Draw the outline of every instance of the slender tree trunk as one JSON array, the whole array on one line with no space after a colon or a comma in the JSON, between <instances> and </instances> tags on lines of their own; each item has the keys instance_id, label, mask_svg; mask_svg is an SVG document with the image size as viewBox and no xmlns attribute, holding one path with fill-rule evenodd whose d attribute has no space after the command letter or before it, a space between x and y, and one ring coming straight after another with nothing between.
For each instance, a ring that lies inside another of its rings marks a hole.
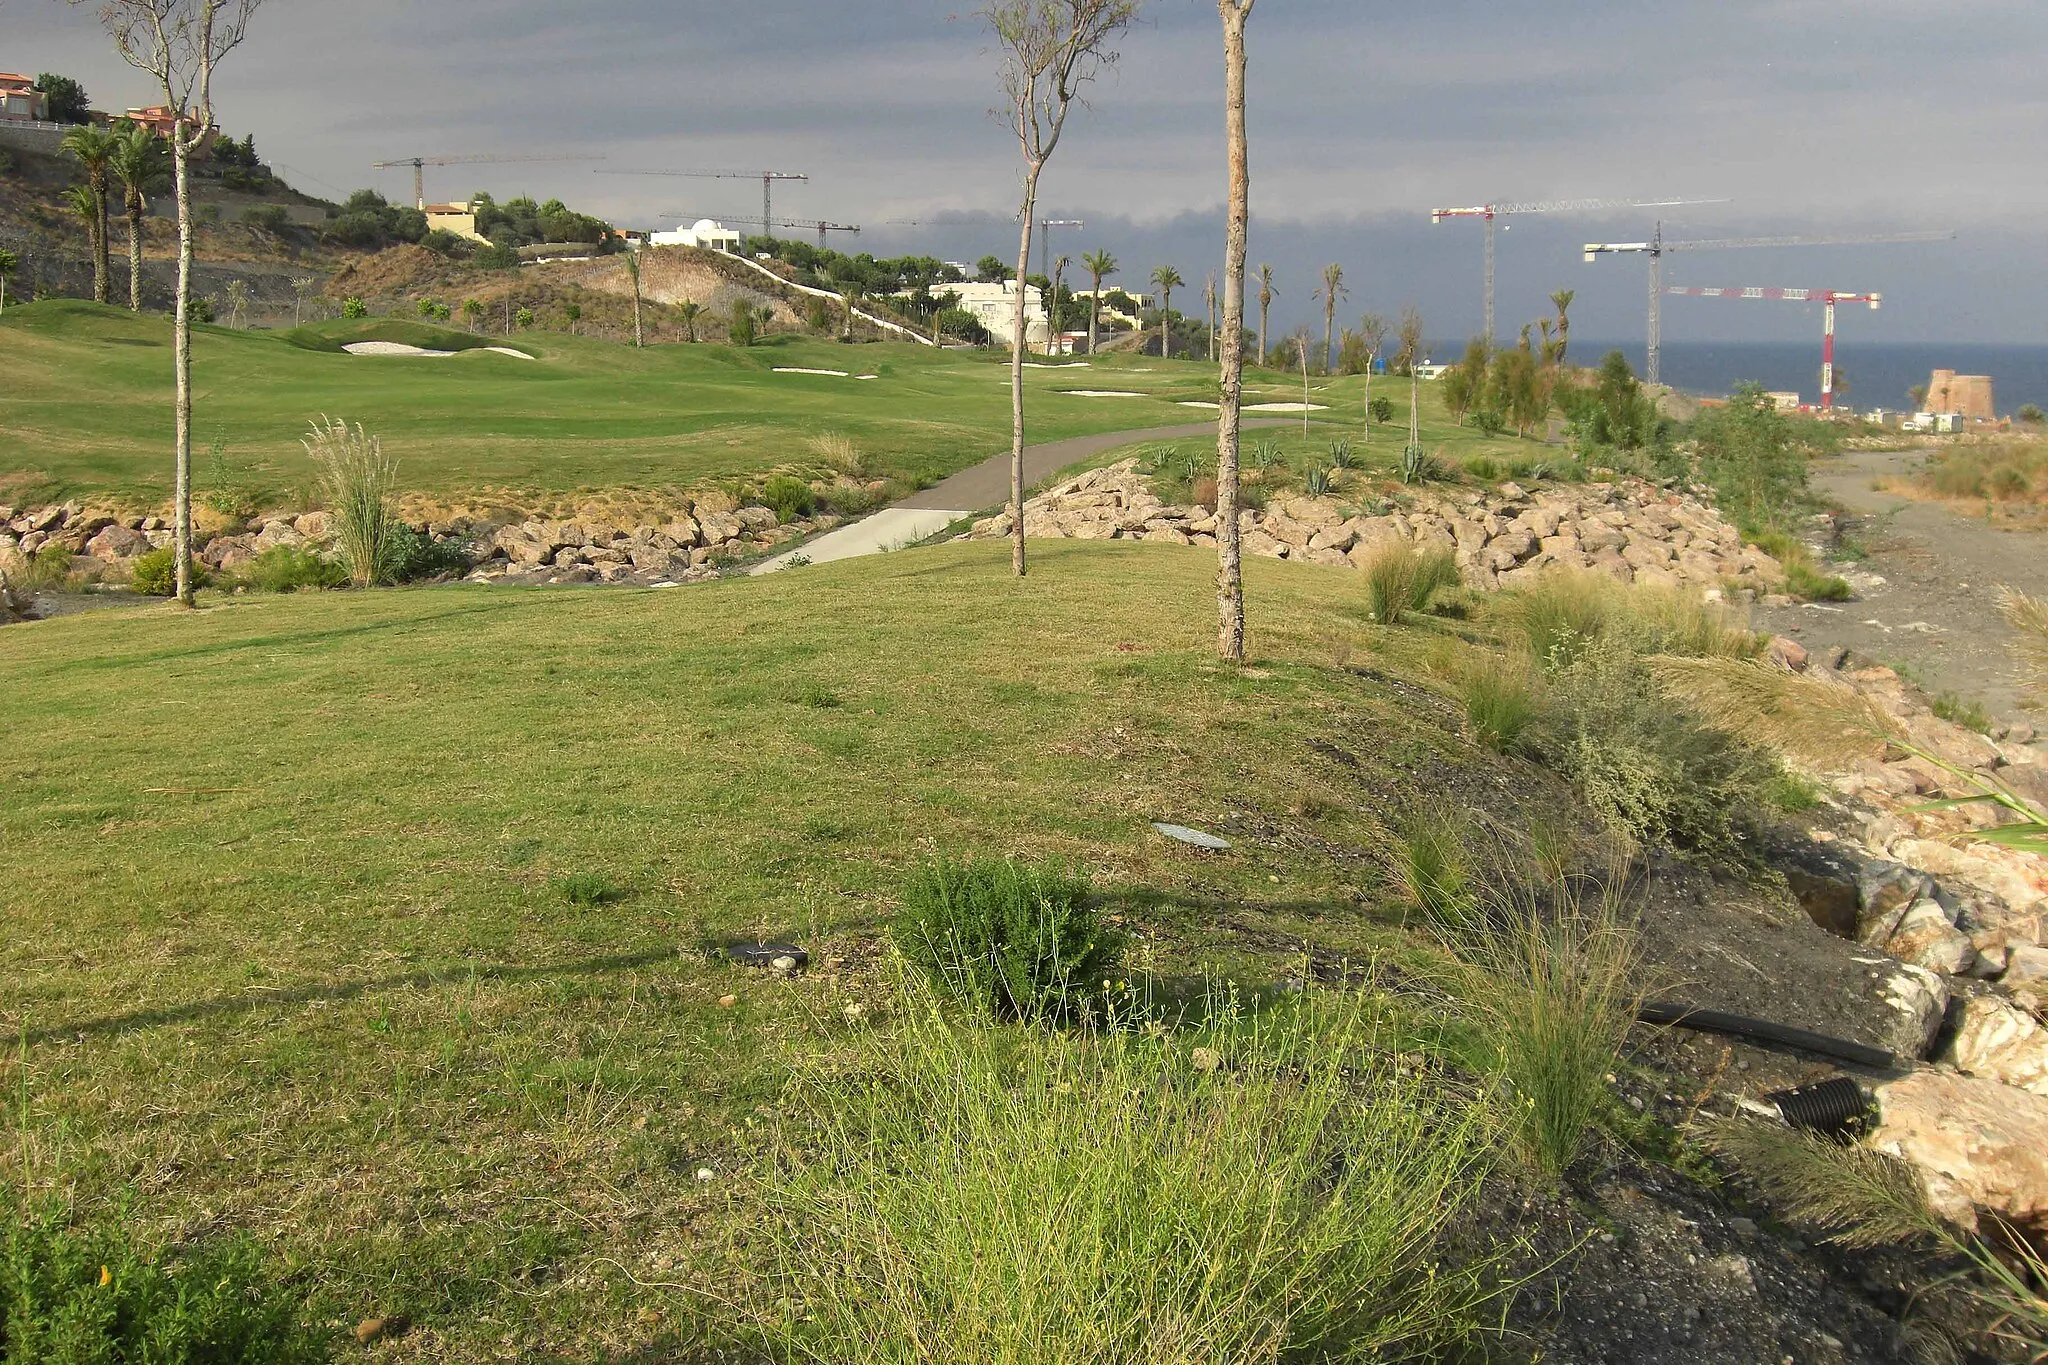
<instances>
[{"instance_id":1,"label":"slender tree trunk","mask_svg":"<svg viewBox=\"0 0 2048 1365\"><path fill-rule=\"evenodd\" d=\"M1226 58L1229 191L1223 299L1219 409L1217 507L1219 655L1229 661L1245 659L1246 637L1239 516L1244 290L1249 214L1249 179L1246 116L1246 64L1245 31L1250 4L1240 7L1236 0L1220 0Z\"/></svg>"},{"instance_id":2,"label":"slender tree trunk","mask_svg":"<svg viewBox=\"0 0 2048 1365\"><path fill-rule=\"evenodd\" d=\"M92 236L95 302L102 304L110 303L111 296L111 277L109 244L110 228L109 197L106 173L102 171L92 179L91 187L97 210L97 217Z\"/></svg>"},{"instance_id":3,"label":"slender tree trunk","mask_svg":"<svg viewBox=\"0 0 2048 1365\"><path fill-rule=\"evenodd\" d=\"M1170 291L1162 290L1161 303L1161 330L1162 346L1161 359L1170 358Z\"/></svg>"},{"instance_id":4,"label":"slender tree trunk","mask_svg":"<svg viewBox=\"0 0 2048 1365\"><path fill-rule=\"evenodd\" d=\"M1262 295L1260 303L1259 348L1259 365L1265 365L1270 354L1268 347L1268 323L1270 299Z\"/></svg>"},{"instance_id":5,"label":"slender tree trunk","mask_svg":"<svg viewBox=\"0 0 2048 1365\"><path fill-rule=\"evenodd\" d=\"M1364 391L1365 421L1362 443L1369 444L1371 437L1372 416L1371 401L1371 388L1373 371L1377 358L1375 354L1369 351L1366 358L1366 367Z\"/></svg>"},{"instance_id":6,"label":"slender tree trunk","mask_svg":"<svg viewBox=\"0 0 2048 1365\"><path fill-rule=\"evenodd\" d=\"M1326 331L1324 357L1324 373L1326 377L1334 374L1336 357L1334 346L1334 289L1332 299L1326 306Z\"/></svg>"},{"instance_id":7,"label":"slender tree trunk","mask_svg":"<svg viewBox=\"0 0 2048 1365\"><path fill-rule=\"evenodd\" d=\"M1036 194L1042 163L1027 167L1017 277L1017 294L1011 364L1012 422L1011 480L1013 531L1013 572L1019 578L1026 576L1024 455L1025 449L1024 363L1027 334L1028 267L1033 240Z\"/></svg>"},{"instance_id":8,"label":"slender tree trunk","mask_svg":"<svg viewBox=\"0 0 2048 1365\"><path fill-rule=\"evenodd\" d=\"M1102 277L1096 276L1093 281L1090 310L1089 335L1089 351L1091 356L1097 351L1099 330L1100 300Z\"/></svg>"},{"instance_id":9,"label":"slender tree trunk","mask_svg":"<svg viewBox=\"0 0 2048 1365\"><path fill-rule=\"evenodd\" d=\"M129 223L130 311L140 312L142 307L142 278L144 257L143 244L143 206L132 197L127 206Z\"/></svg>"},{"instance_id":10,"label":"slender tree trunk","mask_svg":"<svg viewBox=\"0 0 2048 1365\"><path fill-rule=\"evenodd\" d=\"M177 600L188 608L196 605L192 560L191 461L192 408L190 303L194 245L188 150L182 123L173 132L173 164L179 228L178 276L174 324L175 397L174 402L174 551Z\"/></svg>"}]
</instances>

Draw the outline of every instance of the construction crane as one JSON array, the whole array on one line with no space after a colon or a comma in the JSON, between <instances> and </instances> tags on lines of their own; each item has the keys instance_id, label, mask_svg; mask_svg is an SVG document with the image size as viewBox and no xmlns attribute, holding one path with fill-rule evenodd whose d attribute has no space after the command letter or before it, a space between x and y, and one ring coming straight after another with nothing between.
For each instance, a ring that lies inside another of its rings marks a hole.
<instances>
[{"instance_id":1,"label":"construction crane","mask_svg":"<svg viewBox=\"0 0 2048 1365\"><path fill-rule=\"evenodd\" d=\"M421 212L425 211L427 202L424 192L424 167L481 164L520 164L604 160L602 154L567 154L511 155L482 154L434 157L417 156L372 164L374 169L390 169L410 166L414 170L416 206Z\"/></svg>"},{"instance_id":2,"label":"construction crane","mask_svg":"<svg viewBox=\"0 0 2048 1365\"><path fill-rule=\"evenodd\" d=\"M762 182L763 196L763 212L760 219L764 236L771 236L774 223L772 204L773 185L783 181L809 181L808 174L773 171L682 170L632 170L628 171L601 171L597 174L656 176L681 178L758 179Z\"/></svg>"},{"instance_id":3,"label":"construction crane","mask_svg":"<svg viewBox=\"0 0 2048 1365\"><path fill-rule=\"evenodd\" d=\"M1954 240L1954 231L1824 236L1791 236L1683 241L1665 241L1660 221L1651 241L1632 243L1587 243L1584 248L1584 261L1593 262L1602 254L1643 254L1649 257L1649 314L1647 340L1647 382L1661 384L1661 317L1663 296L1662 257L1672 251L1774 248L1818 246L1911 244Z\"/></svg>"},{"instance_id":4,"label":"construction crane","mask_svg":"<svg viewBox=\"0 0 2048 1365\"><path fill-rule=\"evenodd\" d=\"M834 232L858 234L863 230L860 226L833 223L821 220L801 220L777 218L771 220L772 226L787 229L816 230L819 249L827 247L827 234ZM679 218L685 216L679 211L666 211L663 216Z\"/></svg>"},{"instance_id":5,"label":"construction crane","mask_svg":"<svg viewBox=\"0 0 2048 1365\"><path fill-rule=\"evenodd\" d=\"M1051 233L1054 228L1085 228L1086 224L1084 220L1040 220L1038 225L1041 235L1041 272L1049 281L1052 277Z\"/></svg>"},{"instance_id":6,"label":"construction crane","mask_svg":"<svg viewBox=\"0 0 2048 1365\"><path fill-rule=\"evenodd\" d=\"M1663 292L1671 296L1725 298L1798 302L1822 302L1825 307L1825 319L1822 380L1822 411L1831 413L1835 386L1836 305L1865 303L1875 312L1882 306L1882 295L1878 293L1852 293L1839 291L1780 288L1739 287L1735 288L1671 286Z\"/></svg>"},{"instance_id":7,"label":"construction crane","mask_svg":"<svg viewBox=\"0 0 2048 1365\"><path fill-rule=\"evenodd\" d=\"M1495 283L1496 275L1496 239L1499 219L1510 215L1597 212L1622 209L1724 203L1728 200L1676 199L1584 199L1533 203L1491 204L1465 208L1435 209L1430 216L1433 225L1450 218L1478 218L1484 221L1485 336L1490 346L1496 339Z\"/></svg>"}]
</instances>

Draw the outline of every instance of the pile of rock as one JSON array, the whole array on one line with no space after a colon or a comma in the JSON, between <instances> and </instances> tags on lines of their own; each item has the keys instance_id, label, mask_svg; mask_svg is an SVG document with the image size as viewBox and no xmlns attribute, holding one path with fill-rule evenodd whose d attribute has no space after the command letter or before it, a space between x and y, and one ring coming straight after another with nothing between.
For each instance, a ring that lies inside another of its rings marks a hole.
<instances>
[{"instance_id":1,"label":"pile of rock","mask_svg":"<svg viewBox=\"0 0 2048 1365\"><path fill-rule=\"evenodd\" d=\"M171 544L172 532L162 517L124 517L83 509L76 501L30 509L18 509L0 504L0 553L12 552L31 557L51 547L73 555L110 563L122 560Z\"/></svg>"},{"instance_id":2,"label":"pile of rock","mask_svg":"<svg viewBox=\"0 0 2048 1365\"><path fill-rule=\"evenodd\" d=\"M1363 567L1383 543L1395 540L1455 553L1469 585L1489 590L1526 584L1553 567L1599 570L1637 584L1770 594L1783 583L1783 569L1772 557L1742 543L1739 531L1699 499L1635 480L1610 483L1547 485L1532 491L1510 482L1489 490L1428 486L1411 489L1358 488L1331 495L1290 497L1239 513L1245 553L1337 567ZM1214 546L1217 522L1205 507L1168 505L1156 496L1136 460L1125 460L1070 480L1025 503L1026 537L1160 541L1181 545ZM1011 535L1012 520L1007 512L975 523L971 537Z\"/></svg>"},{"instance_id":3,"label":"pile of rock","mask_svg":"<svg viewBox=\"0 0 2048 1365\"><path fill-rule=\"evenodd\" d=\"M1842 650L1817 661L1795 643L1780 638L1770 652L1778 665L1868 697L1898 722L1903 743L1835 778L1828 809L1801 841L1778 850L1778 859L1801 903L1817 924L1867 949L1884 998L1900 1016L1894 1037L1902 1054L1934 1065L1878 1088L1883 1121L1872 1142L1920 1167L1935 1207L1967 1225L1981 1209L2048 1232L2048 967L2048 860L1970 837L2005 818L1991 804L1934 807L1939 798L1975 795L1981 789L1941 764L1991 779L2048 809L2048 769L2031 731L2020 726L1994 740L1942 719L1891 668L1855 666Z\"/></svg>"},{"instance_id":4,"label":"pile of rock","mask_svg":"<svg viewBox=\"0 0 2048 1365\"><path fill-rule=\"evenodd\" d=\"M424 522L413 529L438 541L455 543L471 564L471 581L519 583L679 583L716 576L721 563L752 558L839 522L831 515L781 524L775 511L759 506L739 506L727 495L712 492L656 523L621 526L586 520L532 519L500 522L476 515ZM69 503L24 511L0 505L0 551L34 555L52 546L71 554L87 577L128 575L137 556L172 544L173 532L163 517L119 517ZM329 513L311 512L292 517L276 516L233 525L200 538L195 557L216 573L233 573L280 545L331 553L338 531Z\"/></svg>"}]
</instances>

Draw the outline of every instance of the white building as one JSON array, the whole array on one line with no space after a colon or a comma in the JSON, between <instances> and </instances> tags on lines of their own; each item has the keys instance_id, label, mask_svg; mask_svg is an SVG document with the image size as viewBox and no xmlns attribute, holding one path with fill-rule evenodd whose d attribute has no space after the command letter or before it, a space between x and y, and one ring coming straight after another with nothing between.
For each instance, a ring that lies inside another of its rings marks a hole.
<instances>
[{"instance_id":1,"label":"white building","mask_svg":"<svg viewBox=\"0 0 2048 1365\"><path fill-rule=\"evenodd\" d=\"M725 227L713 220L701 220L689 228L680 228L676 231L654 233L648 239L648 244L654 246L678 246L702 248L736 254L740 251L742 243L741 234Z\"/></svg>"},{"instance_id":2,"label":"white building","mask_svg":"<svg viewBox=\"0 0 2048 1365\"><path fill-rule=\"evenodd\" d=\"M1107 288L1102 291L1104 301L1101 308L1100 317L1105 322L1113 321L1134 330L1141 326L1142 318L1136 314L1124 311L1110 303L1111 297L1120 294L1130 298L1137 306L1140 313L1150 304L1148 296L1114 288ZM1092 289L1073 290L1073 297L1084 302L1094 299L1095 293Z\"/></svg>"},{"instance_id":3,"label":"white building","mask_svg":"<svg viewBox=\"0 0 2048 1365\"><path fill-rule=\"evenodd\" d=\"M958 307L974 316L996 342L1006 345L1014 344L1018 285L1011 281L999 283L969 282L941 285L934 288L934 294L954 293L959 297ZM1048 318L1039 289L1027 287L1025 295L1026 345L1028 349L1044 350L1048 335Z\"/></svg>"}]
</instances>

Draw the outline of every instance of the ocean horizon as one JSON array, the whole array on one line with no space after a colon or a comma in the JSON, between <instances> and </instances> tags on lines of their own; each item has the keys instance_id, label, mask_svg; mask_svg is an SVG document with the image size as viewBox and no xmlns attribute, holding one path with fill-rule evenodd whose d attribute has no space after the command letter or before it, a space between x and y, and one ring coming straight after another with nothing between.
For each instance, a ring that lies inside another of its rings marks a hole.
<instances>
[{"instance_id":1,"label":"ocean horizon","mask_svg":"<svg viewBox=\"0 0 2048 1365\"><path fill-rule=\"evenodd\" d=\"M1847 388L1838 386L1837 403L1863 411L1881 408L1894 412L1911 408L1910 389L1926 385L1936 368L1992 377L1997 411L2007 417L2029 402L2048 409L2048 345L2008 345L1973 343L1838 343L1837 366ZM1679 341L1664 343L1663 381L1684 393L1701 397L1723 397L1747 380L1759 382L1772 391L1798 392L1805 403L1819 404L1821 355L1819 343L1736 343ZM1610 350L1620 349L1640 376L1646 367L1645 343L1574 339L1570 358L1574 364L1595 365Z\"/></svg>"}]
</instances>

